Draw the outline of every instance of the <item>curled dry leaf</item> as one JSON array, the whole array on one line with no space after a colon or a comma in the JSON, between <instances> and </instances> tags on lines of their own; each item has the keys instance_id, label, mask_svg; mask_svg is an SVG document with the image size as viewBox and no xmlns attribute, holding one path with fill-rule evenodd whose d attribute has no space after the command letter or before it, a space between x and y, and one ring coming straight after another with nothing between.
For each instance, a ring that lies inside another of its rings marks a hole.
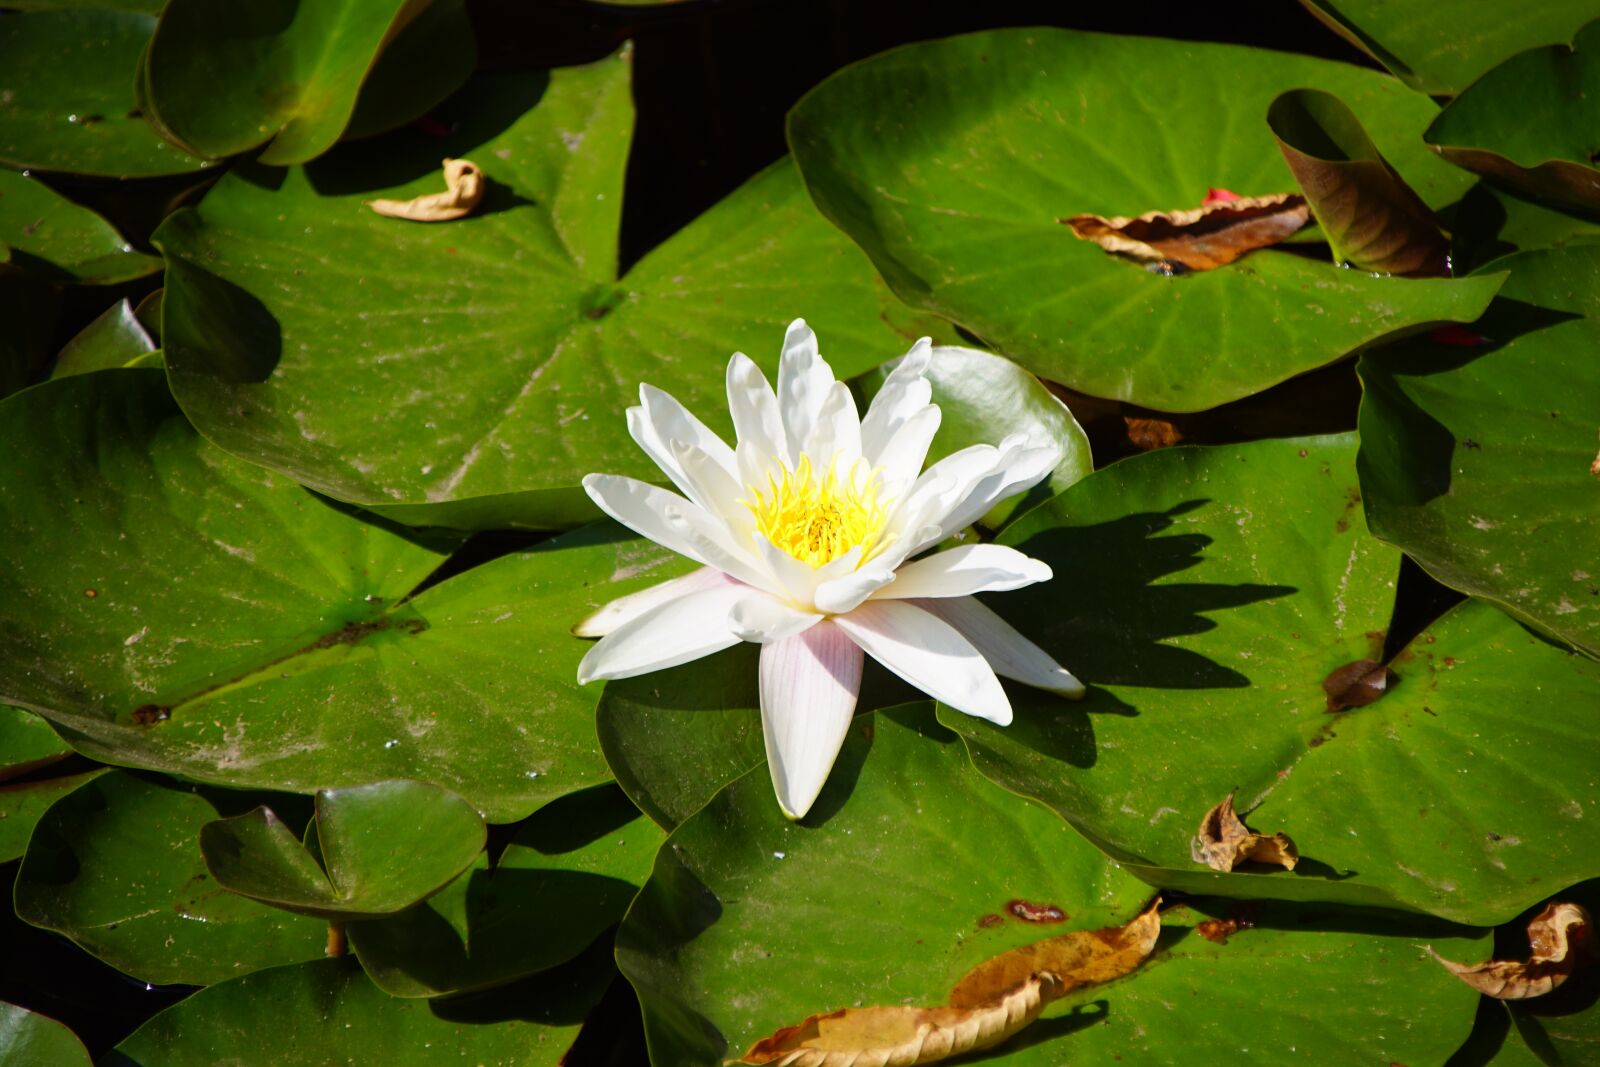
<instances>
[{"instance_id":1,"label":"curled dry leaf","mask_svg":"<svg viewBox=\"0 0 1600 1067\"><path fill-rule=\"evenodd\" d=\"M367 206L380 215L422 222L450 221L464 217L472 211L483 198L486 186L482 170L469 160L447 158L442 161L446 192L418 196L409 200L380 199L367 202Z\"/></svg>"},{"instance_id":2,"label":"curled dry leaf","mask_svg":"<svg viewBox=\"0 0 1600 1067\"><path fill-rule=\"evenodd\" d=\"M1206 813L1191 844L1192 859L1219 871L1230 872L1240 863L1248 861L1279 865L1292 871L1299 859L1297 847L1289 837L1282 833L1266 835L1249 831L1234 810L1234 794L1230 794Z\"/></svg>"},{"instance_id":3,"label":"curled dry leaf","mask_svg":"<svg viewBox=\"0 0 1600 1067\"><path fill-rule=\"evenodd\" d=\"M1398 678L1394 671L1374 660L1364 659L1348 663L1332 671L1324 680L1322 685L1327 697L1327 710L1333 712L1368 705L1382 697Z\"/></svg>"},{"instance_id":4,"label":"curled dry leaf","mask_svg":"<svg viewBox=\"0 0 1600 1067\"><path fill-rule=\"evenodd\" d=\"M1203 207L1169 212L1153 211L1131 218L1081 214L1060 220L1080 239L1092 241L1104 250L1142 262L1201 271L1223 266L1254 250L1279 243L1307 225L1311 211L1302 195L1285 193L1254 197L1238 197L1223 190L1210 190Z\"/></svg>"},{"instance_id":5,"label":"curled dry leaf","mask_svg":"<svg viewBox=\"0 0 1600 1067\"><path fill-rule=\"evenodd\" d=\"M814 1016L756 1042L743 1057L730 1063L791 1067L912 1067L998 1044L1035 1020L1046 1005L1081 986L1105 982L1133 971L1150 954L1160 933L1159 899L1126 926L1069 933L1017 948L978 965L958 982L944 1007L889 1006L849 1008Z\"/></svg>"},{"instance_id":6,"label":"curled dry leaf","mask_svg":"<svg viewBox=\"0 0 1600 1067\"><path fill-rule=\"evenodd\" d=\"M1430 947L1429 952L1449 971L1478 991L1499 999L1524 999L1545 994L1560 986L1576 969L1593 961L1597 947L1590 917L1583 907L1573 903L1552 902L1530 922L1527 929L1531 947L1530 958L1525 962L1492 960L1476 965L1464 965L1439 957Z\"/></svg>"},{"instance_id":7,"label":"curled dry leaf","mask_svg":"<svg viewBox=\"0 0 1600 1067\"><path fill-rule=\"evenodd\" d=\"M1178 444L1183 440L1185 435L1173 422L1165 419L1124 415L1124 421L1127 428L1127 436L1130 443L1140 451L1149 451Z\"/></svg>"}]
</instances>

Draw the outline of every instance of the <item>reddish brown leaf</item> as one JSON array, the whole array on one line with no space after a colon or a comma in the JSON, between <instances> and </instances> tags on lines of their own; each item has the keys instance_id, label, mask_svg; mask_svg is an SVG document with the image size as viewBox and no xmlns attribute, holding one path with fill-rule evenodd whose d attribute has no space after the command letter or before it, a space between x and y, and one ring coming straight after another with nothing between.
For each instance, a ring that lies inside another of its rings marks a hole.
<instances>
[{"instance_id":1,"label":"reddish brown leaf","mask_svg":"<svg viewBox=\"0 0 1600 1067\"><path fill-rule=\"evenodd\" d=\"M447 191L417 197L407 200L380 199L367 202L367 206L380 215L422 222L450 221L461 218L470 213L480 202L486 190L482 172L477 165L466 159L446 159L441 162Z\"/></svg>"},{"instance_id":2,"label":"reddish brown leaf","mask_svg":"<svg viewBox=\"0 0 1600 1067\"><path fill-rule=\"evenodd\" d=\"M910 1067L998 1044L1035 1020L1046 1005L1078 987L1112 980L1136 969L1153 949L1161 928L1157 901L1126 926L1069 933L1015 949L980 964L958 982L945 1006L930 1008L891 1006L848 1008L807 1018L799 1025L782 1028L756 1043L735 1063L789 1067Z\"/></svg>"},{"instance_id":3,"label":"reddish brown leaf","mask_svg":"<svg viewBox=\"0 0 1600 1067\"><path fill-rule=\"evenodd\" d=\"M1232 262L1251 251L1279 243L1305 226L1311 214L1304 198L1297 194L1284 193L1265 196L1229 199L1207 197L1207 202L1199 208L1169 212L1152 211L1133 218L1078 215L1058 220L1070 227L1077 237L1097 243L1104 250L1143 262L1196 270L1209 270ZM1214 195L1226 190L1211 190Z\"/></svg>"},{"instance_id":4,"label":"reddish brown leaf","mask_svg":"<svg viewBox=\"0 0 1600 1067\"><path fill-rule=\"evenodd\" d=\"M1396 673L1374 660L1364 659L1345 664L1333 671L1321 683L1327 696L1327 710L1331 712L1368 705L1381 698L1398 679Z\"/></svg>"},{"instance_id":5,"label":"reddish brown leaf","mask_svg":"<svg viewBox=\"0 0 1600 1067\"><path fill-rule=\"evenodd\" d=\"M1165 419L1124 415L1129 442L1142 451L1148 451L1177 444L1184 439L1184 434L1172 421Z\"/></svg>"},{"instance_id":6,"label":"reddish brown leaf","mask_svg":"<svg viewBox=\"0 0 1600 1067\"><path fill-rule=\"evenodd\" d=\"M1287 835L1278 832L1270 836L1249 831L1234 810L1234 794L1230 793L1225 799L1207 812L1191 844L1191 855L1195 861L1224 872L1232 871L1238 864L1248 861L1282 866L1292 870L1299 860L1297 847Z\"/></svg>"},{"instance_id":7,"label":"reddish brown leaf","mask_svg":"<svg viewBox=\"0 0 1600 1067\"><path fill-rule=\"evenodd\" d=\"M1524 999L1545 994L1561 985L1578 968L1593 962L1597 947L1591 920L1585 909L1574 903L1552 902L1527 925L1531 951L1527 962L1491 960L1478 965L1464 965L1433 955L1445 968L1478 991L1499 999Z\"/></svg>"}]
</instances>

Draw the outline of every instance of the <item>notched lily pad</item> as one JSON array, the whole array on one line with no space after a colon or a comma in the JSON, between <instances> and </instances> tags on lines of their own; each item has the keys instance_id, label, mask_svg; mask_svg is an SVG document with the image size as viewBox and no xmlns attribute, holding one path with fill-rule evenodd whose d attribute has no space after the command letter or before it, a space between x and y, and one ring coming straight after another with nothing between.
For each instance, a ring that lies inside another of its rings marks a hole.
<instances>
[{"instance_id":1,"label":"notched lily pad","mask_svg":"<svg viewBox=\"0 0 1600 1067\"><path fill-rule=\"evenodd\" d=\"M1310 210L1303 196L1291 192L1261 196L1210 200L1201 207L1177 211L1151 211L1133 218L1077 215L1059 220L1081 239L1089 240L1109 252L1165 269L1208 270L1231 263L1250 252L1282 242L1303 228L1310 219Z\"/></svg>"},{"instance_id":2,"label":"notched lily pad","mask_svg":"<svg viewBox=\"0 0 1600 1067\"><path fill-rule=\"evenodd\" d=\"M1552 902L1528 923L1527 932L1532 952L1526 961L1491 960L1477 965L1460 964L1434 954L1439 963L1471 987L1488 996L1503 1000L1517 1000L1541 996L1559 987L1579 968L1593 964L1600 956L1600 947L1588 912L1580 905L1568 902Z\"/></svg>"},{"instance_id":3,"label":"notched lily pad","mask_svg":"<svg viewBox=\"0 0 1600 1067\"><path fill-rule=\"evenodd\" d=\"M1191 844L1191 855L1194 861L1227 873L1243 862L1275 865L1292 871L1300 860L1296 844L1285 833L1277 832L1270 835L1250 831L1236 813L1234 806L1235 793L1231 793L1206 813Z\"/></svg>"}]
</instances>

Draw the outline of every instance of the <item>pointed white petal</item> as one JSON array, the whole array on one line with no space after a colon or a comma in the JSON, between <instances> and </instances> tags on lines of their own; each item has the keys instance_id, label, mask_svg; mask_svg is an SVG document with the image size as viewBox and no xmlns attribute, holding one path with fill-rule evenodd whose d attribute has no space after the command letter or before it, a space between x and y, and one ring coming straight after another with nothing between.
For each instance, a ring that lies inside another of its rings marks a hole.
<instances>
[{"instance_id":1,"label":"pointed white petal","mask_svg":"<svg viewBox=\"0 0 1600 1067\"><path fill-rule=\"evenodd\" d=\"M804 632L822 620L823 615L799 610L769 595L753 592L734 603L730 611L728 628L742 640L765 644L786 639Z\"/></svg>"},{"instance_id":2,"label":"pointed white petal","mask_svg":"<svg viewBox=\"0 0 1600 1067\"><path fill-rule=\"evenodd\" d=\"M788 446L786 453L789 464L795 465L817 426L823 405L835 381L832 370L819 354L815 335L802 319L796 319L788 328L778 372L777 398ZM832 457L813 457L823 462Z\"/></svg>"},{"instance_id":3,"label":"pointed white petal","mask_svg":"<svg viewBox=\"0 0 1600 1067\"><path fill-rule=\"evenodd\" d=\"M772 591L797 604L811 604L813 591L818 583L819 572L773 545L757 533L752 539L755 549L775 587Z\"/></svg>"},{"instance_id":4,"label":"pointed white petal","mask_svg":"<svg viewBox=\"0 0 1600 1067\"><path fill-rule=\"evenodd\" d=\"M734 602L749 594L747 589L730 584L681 597L660 605L618 627L592 647L579 664L577 679L580 685L592 680L630 677L689 662L739 643L739 638L729 630L727 619Z\"/></svg>"},{"instance_id":5,"label":"pointed white petal","mask_svg":"<svg viewBox=\"0 0 1600 1067\"><path fill-rule=\"evenodd\" d=\"M627 423L630 435L639 446L688 499L713 514L720 514L721 510L716 501L716 493L709 491L719 483L704 474L698 477L685 470L680 452L688 446L681 440L662 438L643 405L627 409ZM723 474L723 480L732 483L734 476L731 467L729 473ZM733 454L731 450L726 450L731 465ZM708 458L706 464L714 466Z\"/></svg>"},{"instance_id":6,"label":"pointed white petal","mask_svg":"<svg viewBox=\"0 0 1600 1067\"><path fill-rule=\"evenodd\" d=\"M769 572L758 564L751 554L736 546L724 524L698 506L670 492L633 479L615 475L591 474L584 478L583 485L591 499L610 516L641 535L693 560L716 568L747 584L767 589L773 584Z\"/></svg>"},{"instance_id":7,"label":"pointed white petal","mask_svg":"<svg viewBox=\"0 0 1600 1067\"><path fill-rule=\"evenodd\" d=\"M813 601L818 611L832 614L849 612L870 597L896 582L897 576L893 570L873 567L855 571L844 576L820 583L815 590Z\"/></svg>"},{"instance_id":8,"label":"pointed white petal","mask_svg":"<svg viewBox=\"0 0 1600 1067\"><path fill-rule=\"evenodd\" d=\"M924 471L891 515L887 532L895 538L877 560L881 565L893 568L943 537L941 520L958 504L968 498L974 486L993 469L998 452L992 446L978 445L963 449L942 459Z\"/></svg>"},{"instance_id":9,"label":"pointed white petal","mask_svg":"<svg viewBox=\"0 0 1600 1067\"><path fill-rule=\"evenodd\" d=\"M571 631L574 636L586 638L605 636L627 622L662 604L686 595L720 585L728 584L730 580L722 572L710 567L701 567L686 575L665 581L635 593L612 600L573 626Z\"/></svg>"},{"instance_id":10,"label":"pointed white petal","mask_svg":"<svg viewBox=\"0 0 1600 1067\"><path fill-rule=\"evenodd\" d=\"M733 450L724 440L668 393L648 385L640 385L641 403L658 439L669 446L674 442L682 442L698 449L733 478L736 470Z\"/></svg>"},{"instance_id":11,"label":"pointed white petal","mask_svg":"<svg viewBox=\"0 0 1600 1067\"><path fill-rule=\"evenodd\" d=\"M1048 565L1012 548L995 544L972 544L949 549L903 565L897 570L895 583L877 592L874 596L893 599L963 597L986 591L1008 591L1047 580L1053 575Z\"/></svg>"},{"instance_id":12,"label":"pointed white petal","mask_svg":"<svg viewBox=\"0 0 1600 1067\"><path fill-rule=\"evenodd\" d=\"M675 440L670 446L672 457L683 479L678 483L693 500L730 530L735 543L753 528L753 516L749 508L741 502L747 494L736 480L735 475L698 447Z\"/></svg>"},{"instance_id":13,"label":"pointed white petal","mask_svg":"<svg viewBox=\"0 0 1600 1067\"><path fill-rule=\"evenodd\" d=\"M1012 712L1008 699L989 664L973 645L949 624L910 601L871 600L846 615L833 616L832 621L871 656L913 686L957 710L1005 726L1011 722Z\"/></svg>"},{"instance_id":14,"label":"pointed white petal","mask_svg":"<svg viewBox=\"0 0 1600 1067\"><path fill-rule=\"evenodd\" d=\"M916 604L951 624L981 653L999 675L1074 699L1084 696L1085 686L1050 656L975 597L921 600Z\"/></svg>"},{"instance_id":15,"label":"pointed white petal","mask_svg":"<svg viewBox=\"0 0 1600 1067\"><path fill-rule=\"evenodd\" d=\"M726 383L730 414L735 427L737 444L742 452L747 444L760 457L781 457L787 454L787 445L776 394L758 367L744 353L735 353L728 365Z\"/></svg>"},{"instance_id":16,"label":"pointed white petal","mask_svg":"<svg viewBox=\"0 0 1600 1067\"><path fill-rule=\"evenodd\" d=\"M1054 447L1028 448L1018 445L1002 454L992 471L974 483L964 499L954 504L940 522L941 536L947 536L977 521L999 501L1027 490L1047 478L1060 460L1060 451Z\"/></svg>"},{"instance_id":17,"label":"pointed white petal","mask_svg":"<svg viewBox=\"0 0 1600 1067\"><path fill-rule=\"evenodd\" d=\"M923 338L918 340L904 357L898 361L873 399L862 421L862 440L863 454L872 465L880 465L882 454L888 443L901 426L930 402L931 386L924 377L931 358L930 339Z\"/></svg>"},{"instance_id":18,"label":"pointed white petal","mask_svg":"<svg viewBox=\"0 0 1600 1067\"><path fill-rule=\"evenodd\" d=\"M834 381L828 390L819 409L808 439L802 442L801 447L817 464L826 466L831 461L836 475L842 478L861 457L861 426L853 396L845 383Z\"/></svg>"},{"instance_id":19,"label":"pointed white petal","mask_svg":"<svg viewBox=\"0 0 1600 1067\"><path fill-rule=\"evenodd\" d=\"M880 486L882 494L890 500L899 500L919 476L930 445L941 424L942 412L937 406L925 405L898 428L875 456L868 455L867 460L880 468ZM866 446L864 438L863 449L865 455Z\"/></svg>"},{"instance_id":20,"label":"pointed white petal","mask_svg":"<svg viewBox=\"0 0 1600 1067\"><path fill-rule=\"evenodd\" d=\"M759 672L760 700L768 764L779 805L788 817L798 819L808 812L821 790L846 735L856 704L864 660L860 647L826 620L802 633L762 647Z\"/></svg>"}]
</instances>

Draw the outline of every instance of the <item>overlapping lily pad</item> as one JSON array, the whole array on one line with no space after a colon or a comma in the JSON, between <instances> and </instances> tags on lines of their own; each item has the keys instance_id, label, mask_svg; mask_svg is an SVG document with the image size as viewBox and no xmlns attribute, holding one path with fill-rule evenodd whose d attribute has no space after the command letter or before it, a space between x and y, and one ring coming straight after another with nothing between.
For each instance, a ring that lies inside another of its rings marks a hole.
<instances>
[{"instance_id":1,"label":"overlapping lily pad","mask_svg":"<svg viewBox=\"0 0 1600 1067\"><path fill-rule=\"evenodd\" d=\"M1520 617L1595 656L1600 656L1600 569L1593 550L1595 524L1600 513L1600 417L1600 383L1593 356L1600 341L1600 247L1577 246L1522 254L1499 261L1489 269L1511 268L1504 299L1473 330L1484 343L1462 347L1418 337L1364 357L1359 369L1366 389L1361 414L1361 479L1373 532L1399 546L1447 585L1493 600Z\"/></svg>"},{"instance_id":2,"label":"overlapping lily pad","mask_svg":"<svg viewBox=\"0 0 1600 1067\"><path fill-rule=\"evenodd\" d=\"M391 918L355 923L348 928L350 941L370 977L391 996L436 996L497 985L549 968L575 956L621 918L647 874L664 834L635 808L619 788L608 784L557 799L523 823L492 867L481 856L468 871L427 902Z\"/></svg>"},{"instance_id":3,"label":"overlapping lily pad","mask_svg":"<svg viewBox=\"0 0 1600 1067\"><path fill-rule=\"evenodd\" d=\"M111 1067L207 1067L226 1062L258 1062L268 1041L272 1063L287 1067L321 1067L331 1061L405 1064L437 1058L501 1067L557 1067L615 973L608 951L593 951L559 969L499 991L436 1004L390 997L370 982L353 959L323 960L268 970L206 989L155 1016L114 1050L105 1062Z\"/></svg>"},{"instance_id":4,"label":"overlapping lily pad","mask_svg":"<svg viewBox=\"0 0 1600 1067\"><path fill-rule=\"evenodd\" d=\"M38 823L18 874L14 900L18 916L31 923L61 933L113 966L150 983L211 984L255 970L320 957L325 947L326 927L227 892L208 877L196 842L201 826L217 817L218 809L208 797L179 786L158 783L123 771L96 777L56 803Z\"/></svg>"},{"instance_id":5,"label":"overlapping lily pad","mask_svg":"<svg viewBox=\"0 0 1600 1067\"><path fill-rule=\"evenodd\" d=\"M1538 46L1568 41L1575 30L1594 15L1594 6L1586 0L1546 0L1518 9L1514 18L1507 18L1507 8L1496 0L1451 0L1445 3L1398 4L1380 0L1302 0L1303 5L1333 30L1367 52L1412 88L1431 95L1451 95L1462 91L1487 70L1515 53Z\"/></svg>"},{"instance_id":6,"label":"overlapping lily pad","mask_svg":"<svg viewBox=\"0 0 1600 1067\"><path fill-rule=\"evenodd\" d=\"M1600 149L1600 122L1593 101L1600 92L1600 21L1590 23L1573 38L1571 46L1555 44L1521 53L1492 69L1450 103L1426 131L1426 139L1448 160L1527 193L1593 214L1600 213L1600 171L1594 164Z\"/></svg>"},{"instance_id":7,"label":"overlapping lily pad","mask_svg":"<svg viewBox=\"0 0 1600 1067\"><path fill-rule=\"evenodd\" d=\"M0 262L0 271L9 266L45 281L82 284L109 284L141 277L161 270L161 260L138 252L99 215L66 199L37 179L0 168L0 253L8 254Z\"/></svg>"},{"instance_id":8,"label":"overlapping lily pad","mask_svg":"<svg viewBox=\"0 0 1600 1067\"><path fill-rule=\"evenodd\" d=\"M18 708L0 706L0 862L8 862L22 855L33 826L55 800L76 788L98 772L69 764L70 772L51 776L50 768L71 754L71 750L40 717Z\"/></svg>"},{"instance_id":9,"label":"overlapping lily pad","mask_svg":"<svg viewBox=\"0 0 1600 1067\"><path fill-rule=\"evenodd\" d=\"M1040 376L1088 393L1170 411L1197 410L1249 395L1391 333L1430 322L1474 319L1493 294L1495 282L1379 278L1339 268L1312 250L1265 249L1219 269L1174 276L1151 272L1076 238L1058 219L1084 213L1121 217L1197 206L1212 186L1257 196L1296 188L1264 119L1270 102L1282 91L1310 86L1336 94L1352 108L1384 156L1432 206L1454 200L1469 184L1427 153L1417 137L1436 112L1434 106L1388 77L1310 58L1213 45L1026 28L982 33L900 48L842 70L802 100L789 115L790 142L808 187L821 210L860 244L896 293L911 305L951 318ZM1171 76L1158 93L1149 78L1154 70Z\"/></svg>"},{"instance_id":10,"label":"overlapping lily pad","mask_svg":"<svg viewBox=\"0 0 1600 1067\"><path fill-rule=\"evenodd\" d=\"M208 872L227 890L292 912L339 921L389 915L416 904L447 884L481 853L486 837L485 825L469 804L446 790L418 781L391 780L318 792L312 832L307 833L307 847L269 807L261 806L248 813L209 823L200 830L199 844Z\"/></svg>"},{"instance_id":11,"label":"overlapping lily pad","mask_svg":"<svg viewBox=\"0 0 1600 1067\"><path fill-rule=\"evenodd\" d=\"M0 163L13 167L122 178L188 173L210 165L167 142L147 123L138 108L132 87L140 55L152 34L161 3L102 3L60 6L66 10L45 10L0 19ZM52 5L7 4L11 7L43 9Z\"/></svg>"},{"instance_id":12,"label":"overlapping lily pad","mask_svg":"<svg viewBox=\"0 0 1600 1067\"><path fill-rule=\"evenodd\" d=\"M123 367L156 350L156 344L137 317L129 301L123 298L91 322L63 347L50 377L62 377L104 369Z\"/></svg>"},{"instance_id":13,"label":"overlapping lily pad","mask_svg":"<svg viewBox=\"0 0 1600 1067\"><path fill-rule=\"evenodd\" d=\"M1397 556L1366 533L1354 473L1354 435L1149 453L1098 472L1008 528L1001 539L1052 565L1053 581L997 599L994 606L1092 686L1087 700L1074 704L1017 691L1015 722L1004 730L943 710L942 721L964 734L979 768L1010 788L1043 800L1151 881L1193 891L1410 908L1477 925L1498 923L1583 875L1600 839L1585 799L1600 752L1600 667L1544 643L1486 604L1461 607L1395 659L1392 691L1365 707L1331 714L1322 681L1347 662L1382 658ZM1252 829L1290 834L1302 856L1294 872L1215 874L1190 859L1190 841L1206 811L1237 787L1239 808Z\"/></svg>"},{"instance_id":14,"label":"overlapping lily pad","mask_svg":"<svg viewBox=\"0 0 1600 1067\"><path fill-rule=\"evenodd\" d=\"M65 1026L50 1018L9 1003L0 1003L0 1064L4 1067L28 1067L39 1064L50 1064L56 1067L90 1067L91 1061L87 1051L75 1035Z\"/></svg>"},{"instance_id":15,"label":"overlapping lily pad","mask_svg":"<svg viewBox=\"0 0 1600 1067\"><path fill-rule=\"evenodd\" d=\"M627 52L596 64L544 74L480 75L437 114L456 131L445 138L407 130L336 153L304 170L241 169L220 182L197 209L172 216L156 238L171 259L163 339L176 395L190 417L221 446L338 498L381 507L402 521L456 525L547 527L571 524L595 513L577 483L592 470L660 477L627 436L622 413L645 381L671 391L718 430L727 430L723 369L736 348L773 371L787 321L806 316L841 377L903 353L919 324L908 324L909 338L884 322L895 302L875 284L867 261L812 210L787 161L768 169L617 279L617 235L632 113ZM444 156L469 158L485 170L490 190L474 216L430 226L377 216L361 205L374 197L406 198L441 188L438 166Z\"/></svg>"},{"instance_id":16,"label":"overlapping lily pad","mask_svg":"<svg viewBox=\"0 0 1600 1067\"><path fill-rule=\"evenodd\" d=\"M330 507L286 479L234 459L201 439L174 408L158 371L118 370L60 379L8 399L0 410L0 438L15 467L0 489L0 514L12 536L10 564L0 575L0 657L16 667L5 675L2 698L45 714L77 749L105 761L162 770L213 782L307 792L398 776L427 780L462 794L492 821L515 821L551 799L610 777L595 747L590 713L598 694L572 684L585 645L569 636L569 626L604 601L669 576L670 553L604 525L498 560L402 600L438 564L440 554Z\"/></svg>"}]
</instances>

